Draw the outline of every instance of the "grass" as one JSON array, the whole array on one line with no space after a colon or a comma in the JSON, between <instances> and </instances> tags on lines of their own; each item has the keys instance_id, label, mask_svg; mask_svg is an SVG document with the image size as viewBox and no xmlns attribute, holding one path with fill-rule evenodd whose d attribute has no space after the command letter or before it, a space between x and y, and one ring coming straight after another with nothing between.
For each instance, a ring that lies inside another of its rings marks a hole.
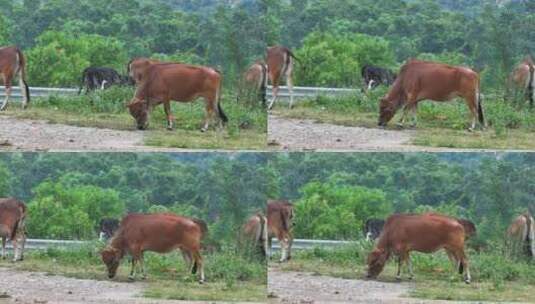
<instances>
[{"instance_id":1,"label":"grass","mask_svg":"<svg viewBox=\"0 0 535 304\"><path fill-rule=\"evenodd\" d=\"M420 103L418 110L418 124L415 130L415 136L410 144L430 147L476 149L507 149L530 150L535 149L535 113L527 107L519 107L501 100L501 94L488 94L484 99L483 105L488 126L486 130L468 131L470 117L469 112L463 100L446 103L441 103L426 101ZM359 93L352 95L337 97L329 97L321 96L297 104L294 109L288 110L286 105L280 105L275 109L275 113L283 117L301 119L312 119L320 123L326 123L346 126L372 128L377 128L378 114L378 103L380 99L386 92L386 88L380 88L367 94ZM401 109L389 124L388 129L399 129L396 125L401 116Z\"/></svg>"},{"instance_id":2,"label":"grass","mask_svg":"<svg viewBox=\"0 0 535 304\"><path fill-rule=\"evenodd\" d=\"M223 248L220 252L209 254L204 253L206 282L202 285L197 282L196 276L190 274L180 254L176 253L161 255L150 253L145 254L146 267L148 274L143 296L150 298L201 301L217 300L222 301L266 301L267 275L266 264L257 259L236 254L232 248ZM28 252L23 262L14 264L8 261L0 261L0 267L12 267L18 270L44 272L51 275L60 275L73 278L97 280L108 280L105 266L100 260L99 252L103 245L97 242L90 245L70 250L65 250L50 248L46 250ZM120 267L115 282L128 282L128 274L131 268L126 257Z\"/></svg>"},{"instance_id":3,"label":"grass","mask_svg":"<svg viewBox=\"0 0 535 304\"><path fill-rule=\"evenodd\" d=\"M501 250L494 248L495 252L469 252L472 280L472 284L468 285L464 283L460 275L454 273L453 268L447 257L443 252L430 255L415 253L411 254L415 273L412 288L407 296L417 298L439 300L474 301L512 301L535 302L535 295L533 291L535 287L535 263L522 260L511 260L498 253ZM365 242L355 244L334 250L319 249L295 251L292 259L289 263L280 265L282 271L300 271L347 279L364 279L366 272L366 262L367 253L372 249L372 244ZM395 261L390 260L384 270L377 279L383 282L397 282L395 275L397 270ZM407 270L405 266L402 273L403 280L407 282Z\"/></svg>"},{"instance_id":4,"label":"grass","mask_svg":"<svg viewBox=\"0 0 535 304\"><path fill-rule=\"evenodd\" d=\"M150 122L149 129L144 132L144 144L152 146L171 148L212 149L265 149L267 134L267 117L266 112L261 106L253 107L239 103L229 94L224 94L222 106L230 121L225 130L218 130L214 126L206 133L199 132L204 116L204 103L201 99L192 103L172 103L172 111L175 117L175 131L166 131L166 117L162 106L155 107L150 116ZM82 127L93 127L132 131L136 129L134 121L125 106L125 102L129 101L133 95L133 89L116 87L103 91L99 91L88 95L65 97L52 96L45 98L34 98L29 109L24 110L12 104L7 112L1 114L23 119L45 120L55 124L64 124Z\"/></svg>"}]
</instances>

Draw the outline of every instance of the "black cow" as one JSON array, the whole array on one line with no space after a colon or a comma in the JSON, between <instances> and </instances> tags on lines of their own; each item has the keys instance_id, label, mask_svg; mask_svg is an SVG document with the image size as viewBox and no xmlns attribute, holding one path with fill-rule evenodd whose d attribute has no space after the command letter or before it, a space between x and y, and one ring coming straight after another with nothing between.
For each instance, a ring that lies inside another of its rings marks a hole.
<instances>
[{"instance_id":1,"label":"black cow","mask_svg":"<svg viewBox=\"0 0 535 304\"><path fill-rule=\"evenodd\" d=\"M99 229L99 240L101 241L105 241L111 238L120 225L120 221L116 219L110 218L104 218L100 220Z\"/></svg>"},{"instance_id":2,"label":"black cow","mask_svg":"<svg viewBox=\"0 0 535 304\"><path fill-rule=\"evenodd\" d=\"M380 219L368 219L366 221L363 229L364 235L368 241L377 239L381 233L382 232L385 221Z\"/></svg>"},{"instance_id":3,"label":"black cow","mask_svg":"<svg viewBox=\"0 0 535 304\"><path fill-rule=\"evenodd\" d=\"M393 84L397 76L396 74L389 70L384 68L368 65L364 65L361 70L361 74L364 84L364 91L373 89L382 84L382 85L389 86Z\"/></svg>"},{"instance_id":4,"label":"black cow","mask_svg":"<svg viewBox=\"0 0 535 304\"><path fill-rule=\"evenodd\" d=\"M78 94L80 94L85 87L86 94L92 91L99 89L103 90L111 86L116 85L133 85L133 80L128 76L124 76L120 75L117 71L111 68L103 67L90 67L83 70L82 82Z\"/></svg>"}]
</instances>

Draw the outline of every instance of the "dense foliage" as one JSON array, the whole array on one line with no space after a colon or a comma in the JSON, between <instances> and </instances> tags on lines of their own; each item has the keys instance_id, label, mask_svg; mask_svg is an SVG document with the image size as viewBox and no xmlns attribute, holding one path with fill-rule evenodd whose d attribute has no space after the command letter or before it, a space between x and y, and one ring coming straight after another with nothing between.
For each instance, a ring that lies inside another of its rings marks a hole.
<instances>
[{"instance_id":1,"label":"dense foliage","mask_svg":"<svg viewBox=\"0 0 535 304\"><path fill-rule=\"evenodd\" d=\"M396 68L409 57L435 58L446 62L467 64L484 71L485 84L497 88L501 87L508 72L517 61L535 48L535 35L531 28L535 21L535 5L533 1L447 0L239 0L218 1L162 0L157 1L137 0L106 1L102 0L28 0L20 1L0 0L0 44L16 44L30 53L30 84L35 85L75 85L82 70L88 65L107 65L124 69L127 58L138 56L160 56L216 66L222 69L231 83L248 64L264 55L265 46L283 43L305 57L305 64L300 67L299 84L347 86L360 84L359 68L362 64L373 63ZM318 69L316 60L320 60L321 70L307 74L304 70ZM337 40L331 47L323 46L321 41ZM314 51L327 51L319 57Z\"/></svg>"}]
</instances>

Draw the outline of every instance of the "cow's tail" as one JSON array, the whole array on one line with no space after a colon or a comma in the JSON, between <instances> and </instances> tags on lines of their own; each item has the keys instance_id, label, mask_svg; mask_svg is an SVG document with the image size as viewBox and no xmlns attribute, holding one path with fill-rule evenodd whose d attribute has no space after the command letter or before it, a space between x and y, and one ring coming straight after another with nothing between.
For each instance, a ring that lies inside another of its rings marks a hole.
<instances>
[{"instance_id":1,"label":"cow's tail","mask_svg":"<svg viewBox=\"0 0 535 304\"><path fill-rule=\"evenodd\" d=\"M24 90L23 93L25 95L26 99L26 103L29 104L31 99L30 94L30 90L26 80L26 59L24 55L20 49L16 48L17 55L19 60L19 72L20 82L24 87L23 89L21 86L21 91Z\"/></svg>"},{"instance_id":2,"label":"cow's tail","mask_svg":"<svg viewBox=\"0 0 535 304\"><path fill-rule=\"evenodd\" d=\"M216 95L217 108L217 112L219 117L223 123L224 124L226 124L228 122L228 118L222 108L221 103L222 91L223 81L221 72L216 70L216 71L219 75L219 87Z\"/></svg>"},{"instance_id":3,"label":"cow's tail","mask_svg":"<svg viewBox=\"0 0 535 304\"><path fill-rule=\"evenodd\" d=\"M533 238L533 234L532 227L533 227L532 218L528 212L525 216L526 218L527 230L525 243L526 245L527 255L531 257L533 257L534 252L532 252L532 243L535 242L535 240L531 239Z\"/></svg>"},{"instance_id":4,"label":"cow's tail","mask_svg":"<svg viewBox=\"0 0 535 304\"><path fill-rule=\"evenodd\" d=\"M295 60L300 64L302 64L302 62L291 50L287 49L287 50L289 57L293 58Z\"/></svg>"},{"instance_id":5,"label":"cow's tail","mask_svg":"<svg viewBox=\"0 0 535 304\"><path fill-rule=\"evenodd\" d=\"M266 107L267 107L267 94L268 78L268 74L267 65L263 63L261 64L262 72L262 77L261 81L262 81L260 89L260 92L263 106Z\"/></svg>"},{"instance_id":6,"label":"cow's tail","mask_svg":"<svg viewBox=\"0 0 535 304\"><path fill-rule=\"evenodd\" d=\"M485 127L485 123L484 112L482 103L481 88L480 81L478 78L476 93L477 102L478 114L479 123L480 123L482 127Z\"/></svg>"},{"instance_id":7,"label":"cow's tail","mask_svg":"<svg viewBox=\"0 0 535 304\"><path fill-rule=\"evenodd\" d=\"M528 91L530 103L530 106L533 107L535 96L535 66L531 64L529 66L530 71L529 76Z\"/></svg>"}]
</instances>

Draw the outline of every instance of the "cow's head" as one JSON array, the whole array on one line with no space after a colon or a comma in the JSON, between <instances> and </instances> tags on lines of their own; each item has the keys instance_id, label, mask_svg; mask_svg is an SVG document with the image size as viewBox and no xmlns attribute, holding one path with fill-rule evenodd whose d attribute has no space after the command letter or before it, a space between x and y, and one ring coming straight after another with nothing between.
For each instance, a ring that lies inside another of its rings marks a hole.
<instances>
[{"instance_id":1,"label":"cow's head","mask_svg":"<svg viewBox=\"0 0 535 304\"><path fill-rule=\"evenodd\" d=\"M137 128L140 130L145 130L148 126L148 107L147 103L143 100L135 98L128 104L129 111L132 116L136 121Z\"/></svg>"},{"instance_id":2,"label":"cow's head","mask_svg":"<svg viewBox=\"0 0 535 304\"><path fill-rule=\"evenodd\" d=\"M121 251L118 249L110 247L106 247L101 253L101 256L102 260L106 266L108 271L108 276L110 279L115 277L118 268L122 257Z\"/></svg>"},{"instance_id":3,"label":"cow's head","mask_svg":"<svg viewBox=\"0 0 535 304\"><path fill-rule=\"evenodd\" d=\"M398 108L396 104L387 98L385 97L380 100L380 106L379 104L380 109L378 125L381 127L385 127L388 123L394 116Z\"/></svg>"},{"instance_id":4,"label":"cow's head","mask_svg":"<svg viewBox=\"0 0 535 304\"><path fill-rule=\"evenodd\" d=\"M367 264L368 264L367 274L367 278L375 279L382 271L389 257L389 254L385 251L387 250L383 249L375 248L368 256Z\"/></svg>"}]
</instances>

